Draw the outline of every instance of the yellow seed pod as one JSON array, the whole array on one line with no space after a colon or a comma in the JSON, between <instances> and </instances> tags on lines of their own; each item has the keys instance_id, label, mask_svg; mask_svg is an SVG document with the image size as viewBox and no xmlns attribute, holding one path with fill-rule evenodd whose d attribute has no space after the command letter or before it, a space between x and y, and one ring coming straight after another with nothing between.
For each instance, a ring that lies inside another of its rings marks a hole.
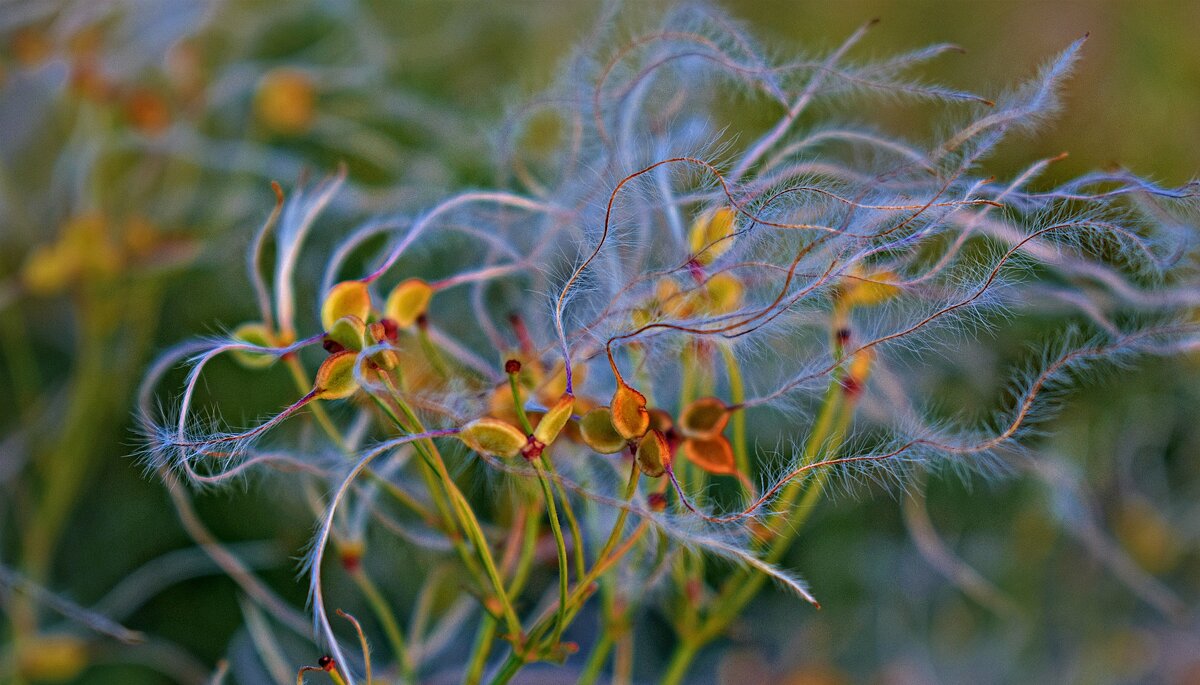
<instances>
[{"instance_id":1,"label":"yellow seed pod","mask_svg":"<svg viewBox=\"0 0 1200 685\"><path fill-rule=\"evenodd\" d=\"M336 320L327 332L326 337L347 350L359 351L363 348L366 332L366 325L360 317L353 315L347 315Z\"/></svg>"},{"instance_id":2,"label":"yellow seed pod","mask_svg":"<svg viewBox=\"0 0 1200 685\"><path fill-rule=\"evenodd\" d=\"M875 354L874 349L868 348L857 353L854 357L850 364L848 376L861 384L865 383L869 378L871 367Z\"/></svg>"},{"instance_id":3,"label":"yellow seed pod","mask_svg":"<svg viewBox=\"0 0 1200 685\"><path fill-rule=\"evenodd\" d=\"M656 282L655 293L658 313L668 318L686 318L695 313L695 301L691 293L684 293L674 279L667 277L663 277Z\"/></svg>"},{"instance_id":4,"label":"yellow seed pod","mask_svg":"<svg viewBox=\"0 0 1200 685\"><path fill-rule=\"evenodd\" d=\"M844 279L839 295L839 302L848 307L862 307L878 305L896 297L901 293L901 288L892 284L900 280L898 275L889 271L879 271L867 274L856 272Z\"/></svg>"},{"instance_id":5,"label":"yellow seed pod","mask_svg":"<svg viewBox=\"0 0 1200 685\"><path fill-rule=\"evenodd\" d=\"M110 238L107 218L97 213L86 213L74 217L65 224L60 242L62 248L79 267L83 276L98 279L104 279L118 274L122 268L123 257Z\"/></svg>"},{"instance_id":6,"label":"yellow seed pod","mask_svg":"<svg viewBox=\"0 0 1200 685\"><path fill-rule=\"evenodd\" d=\"M1114 524L1114 531L1118 540L1134 559L1145 569L1154 573L1167 573L1176 567L1183 549L1178 538L1169 524L1157 510L1148 503L1140 500L1131 500L1120 505L1116 512Z\"/></svg>"},{"instance_id":7,"label":"yellow seed pod","mask_svg":"<svg viewBox=\"0 0 1200 685\"><path fill-rule=\"evenodd\" d=\"M281 68L270 71L260 81L255 97L255 114L270 129L276 133L287 135L300 135L309 131L315 121L316 109L316 95L314 85L310 77L301 71Z\"/></svg>"},{"instance_id":8,"label":"yellow seed pod","mask_svg":"<svg viewBox=\"0 0 1200 685\"><path fill-rule=\"evenodd\" d=\"M509 458L516 456L527 443L527 436L514 426L502 420L491 418L482 418L468 423L456 436L473 451Z\"/></svg>"},{"instance_id":9,"label":"yellow seed pod","mask_svg":"<svg viewBox=\"0 0 1200 685\"><path fill-rule=\"evenodd\" d=\"M419 278L411 278L400 283L389 293L385 306L385 316L393 320L401 327L411 326L418 318L426 312L434 291L429 284Z\"/></svg>"},{"instance_id":10,"label":"yellow seed pod","mask_svg":"<svg viewBox=\"0 0 1200 685\"><path fill-rule=\"evenodd\" d=\"M78 638L66 635L39 636L27 641L21 641L17 656L17 671L22 680L32 681L61 682L75 679L88 664L88 653L86 643Z\"/></svg>"},{"instance_id":11,"label":"yellow seed pod","mask_svg":"<svg viewBox=\"0 0 1200 685\"><path fill-rule=\"evenodd\" d=\"M732 246L732 240L726 239L734 233L737 213L733 207L724 207L706 212L696 218L691 227L689 235L689 245L692 253L700 264L708 265Z\"/></svg>"},{"instance_id":12,"label":"yellow seed pod","mask_svg":"<svg viewBox=\"0 0 1200 685\"><path fill-rule=\"evenodd\" d=\"M734 276L727 272L722 272L715 275L706 282L704 289L705 300L704 309L711 314L727 314L736 310L741 306L744 290L742 283Z\"/></svg>"},{"instance_id":13,"label":"yellow seed pod","mask_svg":"<svg viewBox=\"0 0 1200 685\"><path fill-rule=\"evenodd\" d=\"M324 300L321 311L321 320L324 330L329 331L337 320L343 317L352 315L364 321L368 318L370 311L370 298L367 285L360 281L344 281L334 286Z\"/></svg>"},{"instance_id":14,"label":"yellow seed pod","mask_svg":"<svg viewBox=\"0 0 1200 685\"><path fill-rule=\"evenodd\" d=\"M679 421L680 431L689 438L708 439L716 438L721 434L728 422L730 417L728 409L722 401L714 397L705 397L696 400L689 404L680 414Z\"/></svg>"},{"instance_id":15,"label":"yellow seed pod","mask_svg":"<svg viewBox=\"0 0 1200 685\"><path fill-rule=\"evenodd\" d=\"M80 265L73 251L63 249L63 245L55 244L37 246L27 257L21 271L21 280L26 289L31 293L38 296L48 296L61 292L71 283L79 271Z\"/></svg>"},{"instance_id":16,"label":"yellow seed pod","mask_svg":"<svg viewBox=\"0 0 1200 685\"><path fill-rule=\"evenodd\" d=\"M619 452L626 446L628 441L618 433L613 425L611 411L606 407L599 407L587 412L580 420L579 426L582 441L590 448L599 454L611 454Z\"/></svg>"},{"instance_id":17,"label":"yellow seed pod","mask_svg":"<svg viewBox=\"0 0 1200 685\"><path fill-rule=\"evenodd\" d=\"M315 386L318 399L326 400L343 399L351 396L359 389L354 373L357 360L357 353L350 351L344 351L329 356L321 365L316 375Z\"/></svg>"},{"instance_id":18,"label":"yellow seed pod","mask_svg":"<svg viewBox=\"0 0 1200 685\"><path fill-rule=\"evenodd\" d=\"M646 407L647 401L644 395L625 384L620 382L609 405L612 416L612 423L617 432L628 441L643 436L649 428L650 417Z\"/></svg>"},{"instance_id":19,"label":"yellow seed pod","mask_svg":"<svg viewBox=\"0 0 1200 685\"><path fill-rule=\"evenodd\" d=\"M260 347L275 347L274 339L270 331L264 324L257 322L248 322L240 325L233 331L232 337L236 340ZM231 353L236 362L245 368L254 369L264 368L271 365L277 359L274 355L265 353L242 350L235 350Z\"/></svg>"},{"instance_id":20,"label":"yellow seed pod","mask_svg":"<svg viewBox=\"0 0 1200 685\"><path fill-rule=\"evenodd\" d=\"M533 434L536 439L544 445L550 445L558 436L571 417L574 408L575 400L574 396L569 394L563 394L560 398L541 419L537 424Z\"/></svg>"},{"instance_id":21,"label":"yellow seed pod","mask_svg":"<svg viewBox=\"0 0 1200 685\"><path fill-rule=\"evenodd\" d=\"M653 478L662 477L671 461L670 449L664 435L658 431L650 431L644 435L639 443L635 457L642 472L646 475Z\"/></svg>"},{"instance_id":22,"label":"yellow seed pod","mask_svg":"<svg viewBox=\"0 0 1200 685\"><path fill-rule=\"evenodd\" d=\"M725 437L719 435L714 438L708 439L691 438L683 442L684 455L689 461L710 474L717 475L735 475L737 472L734 454L731 445Z\"/></svg>"}]
</instances>

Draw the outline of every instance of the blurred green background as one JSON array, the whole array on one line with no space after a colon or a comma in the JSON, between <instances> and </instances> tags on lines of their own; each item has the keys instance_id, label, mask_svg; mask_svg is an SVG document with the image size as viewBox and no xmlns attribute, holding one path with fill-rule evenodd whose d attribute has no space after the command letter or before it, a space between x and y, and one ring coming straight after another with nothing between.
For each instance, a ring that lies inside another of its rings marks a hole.
<instances>
[{"instance_id":1,"label":"blurred green background","mask_svg":"<svg viewBox=\"0 0 1200 685\"><path fill-rule=\"evenodd\" d=\"M242 269L242 251L273 200L266 180L295 183L276 170L324 174L344 159L375 210L459 186L494 182L486 145L507 108L545 88L572 45L587 34L599 11L591 2L368 2L351 11L261 1L216 4L217 14L245 18L192 31L187 13L173 14L175 37L165 44L119 38L120 23L83 3L0 4L2 204L0 208L0 562L87 607L147 562L189 545L161 484L138 465L130 407L137 379L155 352L188 337L236 325L255 316ZM825 504L787 563L811 582L826 608L820 612L767 593L733 635L701 659L695 682L879 683L974 682L1200 682L1200 633L1195 612L1200 584L1200 359L1143 363L1087 382L1070 395L1052 436L1038 440L1041 451L1088 484L1080 498L1065 496L1035 477L949 479L928 484L928 515L945 545L995 584L1016 608L1009 614L973 601L933 567L904 524L904 494L863 488ZM1036 159L1070 152L1047 173L1045 183L1116 164L1172 186L1200 176L1200 2L1023 2L746 0L720 3L777 55L831 48L865 20L881 19L856 54L882 56L945 40L964 47L921 71L928 79L990 95L1019 80L1075 38L1090 31L1082 62L1065 92L1064 111L1034 135L1012 140L986 162L986 172L1008 177ZM172 583L121 621L180 647L204 670L228 653L243 621L233 582L214 574ZM225 541L275 540L277 552L264 578L299 607L305 599L291 561L308 539L304 508L262 480L196 497L200 514ZM256 83L281 66L333 65L363 76L362 86L333 74L314 90L312 127L297 135L255 114ZM155 103L133 97L142 88L166 96L168 123L229 144L251 143L282 164L268 172L249 156L238 169L217 169L138 141L158 137ZM75 226L92 253L114 251L117 266L86 265L62 286L35 291L21 281L32 255L72 231L64 226L99 213L109 225L100 239ZM144 55L109 65L117 93L92 98L78 80L30 94L24 75L89 49ZM123 662L154 657L101 640L88 647L94 664L70 683L170 683L150 668ZM932 133L930 106L863 101L870 111L834 110L919 139ZM193 48L200 83L226 85L225 101L190 108L179 69L179 39ZM995 397L1003 379L948 379L930 391L968 409L976 396ZM1142 572L1154 575L1184 604L1183 616L1168 616L1129 585ZM78 14L74 31L104 26L98 47L81 47L67 35L38 36ZM1002 335L972 350L1013 365L1025 351ZM214 398L244 399L244 381L232 368L216 370ZM1103 548L1137 565L1133 571L1097 558L1086 520L1101 524ZM271 386L257 387L239 410L248 418L271 406ZM667 5L655 2L627 8L630 25ZM0 658L10 658L14 616L0 630ZM386 50L374 51L358 31L367 21ZM754 126L778 114L766 110L740 113ZM20 593L9 588L0 609L13 615ZM1025 340L1041 323L1021 320L1012 324ZM38 625L55 626L56 616L42 609ZM322 226L326 242L344 224Z\"/></svg>"}]
</instances>

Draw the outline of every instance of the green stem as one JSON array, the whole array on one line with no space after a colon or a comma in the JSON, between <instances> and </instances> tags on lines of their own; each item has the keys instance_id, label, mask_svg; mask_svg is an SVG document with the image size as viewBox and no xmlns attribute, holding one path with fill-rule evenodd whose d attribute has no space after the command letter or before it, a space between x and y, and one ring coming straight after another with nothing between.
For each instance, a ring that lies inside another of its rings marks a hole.
<instances>
[{"instance_id":1,"label":"green stem","mask_svg":"<svg viewBox=\"0 0 1200 685\"><path fill-rule=\"evenodd\" d=\"M380 623L398 661L402 682L416 683L416 675L401 630L393 612L376 586L360 568L354 572L352 576Z\"/></svg>"},{"instance_id":2,"label":"green stem","mask_svg":"<svg viewBox=\"0 0 1200 685\"><path fill-rule=\"evenodd\" d=\"M477 517L461 491L453 480L432 440L413 442L421 458L435 471L448 497L462 529L474 547L488 579L501 605L505 620L513 640L519 640L522 633L521 624L506 590ZM377 402L384 407L398 427L409 432L424 432L424 427L410 407L404 402L396 388L386 376L382 376L395 402L411 423L411 428L405 426L391 411L390 407L376 398Z\"/></svg>"},{"instance_id":3,"label":"green stem","mask_svg":"<svg viewBox=\"0 0 1200 685\"><path fill-rule=\"evenodd\" d=\"M485 614L476 636L471 658L464 679L464 685L477 685L481 682L488 657L490 653L498 623L494 617L489 614Z\"/></svg>"},{"instance_id":4,"label":"green stem","mask_svg":"<svg viewBox=\"0 0 1200 685\"><path fill-rule=\"evenodd\" d=\"M682 682L699 650L699 646L689 642L681 642L673 654L666 671L661 681L661 685L677 685Z\"/></svg>"},{"instance_id":5,"label":"green stem","mask_svg":"<svg viewBox=\"0 0 1200 685\"><path fill-rule=\"evenodd\" d=\"M563 534L558 516L554 493L546 472L553 470L545 448L539 457L530 461L538 476L547 508L547 513L555 540L558 557L560 599L558 617L551 644L557 644L565 627L566 612L569 587L569 566ZM525 411L517 380L517 373L509 373L509 382L516 413L521 424L527 435L532 435L534 430ZM577 528L572 531L578 542Z\"/></svg>"},{"instance_id":6,"label":"green stem","mask_svg":"<svg viewBox=\"0 0 1200 685\"><path fill-rule=\"evenodd\" d=\"M739 409L734 412L731 420L733 437L733 446L736 467L740 474L749 475L749 458L745 409ZM735 405L741 405L745 400L745 389L743 377L737 359L729 345L719 345L726 364L726 370L730 386L730 404Z\"/></svg>"},{"instance_id":7,"label":"green stem","mask_svg":"<svg viewBox=\"0 0 1200 685\"><path fill-rule=\"evenodd\" d=\"M594 685L605 663L613 645L612 637L606 629L595 645L580 675L577 685Z\"/></svg>"}]
</instances>

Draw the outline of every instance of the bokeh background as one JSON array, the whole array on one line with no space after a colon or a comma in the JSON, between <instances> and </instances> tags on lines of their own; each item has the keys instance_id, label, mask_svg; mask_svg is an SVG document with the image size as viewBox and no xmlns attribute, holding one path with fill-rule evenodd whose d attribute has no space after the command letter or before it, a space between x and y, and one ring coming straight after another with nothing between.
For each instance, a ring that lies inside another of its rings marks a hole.
<instances>
[{"instance_id":1,"label":"bokeh background","mask_svg":"<svg viewBox=\"0 0 1200 685\"><path fill-rule=\"evenodd\" d=\"M358 211L414 206L448 188L497 183L488 147L506 110L549 84L562 58L593 26L599 7L584 2L226 2L0 1L0 564L84 606L118 607L122 623L156 637L148 646L126 647L107 639L88 642L84 670L63 670L68 683L153 683L203 678L217 660L246 647L236 587L198 560L160 483L139 466L131 408L137 380L156 351L182 339L249 321L256 309L243 275L243 250L273 201L269 180L291 186L304 174L320 176L347 162ZM967 682L1200 683L1200 359L1150 362L1082 381L1038 449L1049 465L1045 473L987 480L972 476L929 482L921 499L864 486L825 502L787 562L808 580L826 607L820 613L767 591L729 638L704 655L692 673L697 682L878 683ZM720 3L780 55L831 48L862 22L879 19L858 54L886 55L940 41L964 47L922 71L929 79L988 94L1019 80L1076 37L1091 35L1066 93L1064 110L1034 135L1012 140L986 165L1003 178L1039 158L1070 153L1050 168L1044 183L1119 164L1170 186L1200 177L1200 2L1033 2L731 0ZM222 540L244 543L272 586L299 606L305 599L292 562L310 535L301 501L264 480L196 497L198 512ZM11 676L20 634L70 628L9 575L0 588L0 680ZM872 103L870 112L816 109L811 115L870 119L914 139L937 130L933 108ZM1003 378L945 378L929 388L936 405L985 412ZM271 380L250 394L232 367L214 372L212 393L251 417L271 407ZM993 583L1002 595L983 602L947 577L938 553L952 553ZM1027 351L998 335L967 351L1013 365ZM735 100L729 115L751 134L778 113ZM667 4L632 5L620 16L634 26ZM646 619L646 650L670 640L652 615ZM263 113L270 96L297 108L282 119ZM332 221L316 237L329 243L345 225ZM1028 334L1038 320L1011 323Z\"/></svg>"}]
</instances>

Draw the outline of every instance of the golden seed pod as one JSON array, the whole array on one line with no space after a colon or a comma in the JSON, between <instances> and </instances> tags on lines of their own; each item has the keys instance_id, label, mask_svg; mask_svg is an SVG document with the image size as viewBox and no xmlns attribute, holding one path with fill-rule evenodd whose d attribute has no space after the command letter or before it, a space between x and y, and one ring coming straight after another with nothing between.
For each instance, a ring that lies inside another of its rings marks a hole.
<instances>
[{"instance_id":1,"label":"golden seed pod","mask_svg":"<svg viewBox=\"0 0 1200 685\"><path fill-rule=\"evenodd\" d=\"M345 316L354 316L365 322L370 314L370 298L367 285L360 281L344 281L334 286L326 297L321 309L321 318L322 326L327 332L331 329L336 321Z\"/></svg>"},{"instance_id":2,"label":"golden seed pod","mask_svg":"<svg viewBox=\"0 0 1200 685\"><path fill-rule=\"evenodd\" d=\"M574 396L569 394L563 394L560 398L541 419L537 424L533 434L536 440L545 445L550 445L558 436L571 417L575 402Z\"/></svg>"},{"instance_id":3,"label":"golden seed pod","mask_svg":"<svg viewBox=\"0 0 1200 685\"><path fill-rule=\"evenodd\" d=\"M78 272L78 264L71 254L58 243L35 247L27 257L21 271L21 279L24 286L30 293L40 296L49 296L60 292L68 286Z\"/></svg>"},{"instance_id":4,"label":"golden seed pod","mask_svg":"<svg viewBox=\"0 0 1200 685\"><path fill-rule=\"evenodd\" d=\"M358 355L352 351L342 351L327 357L318 370L315 382L315 387L318 399L329 400L346 398L354 394L359 388L354 373Z\"/></svg>"},{"instance_id":5,"label":"golden seed pod","mask_svg":"<svg viewBox=\"0 0 1200 685\"><path fill-rule=\"evenodd\" d=\"M741 306L744 290L742 283L734 276L727 272L721 272L709 279L705 285L705 296L704 309L711 314L727 314L736 310Z\"/></svg>"},{"instance_id":6,"label":"golden seed pod","mask_svg":"<svg viewBox=\"0 0 1200 685\"><path fill-rule=\"evenodd\" d=\"M336 320L327 332L327 338L338 344L346 350L360 351L363 347L366 333L366 325L360 317L353 315L346 315Z\"/></svg>"},{"instance_id":7,"label":"golden seed pod","mask_svg":"<svg viewBox=\"0 0 1200 685\"><path fill-rule=\"evenodd\" d=\"M671 460L670 450L664 435L660 432L652 430L645 434L639 443L635 457L642 472L647 476L656 478L663 476Z\"/></svg>"},{"instance_id":8,"label":"golden seed pod","mask_svg":"<svg viewBox=\"0 0 1200 685\"><path fill-rule=\"evenodd\" d=\"M42 682L61 682L75 679L88 664L88 652L86 644L78 638L66 635L38 636L30 640L21 642L16 657L17 672L22 680Z\"/></svg>"},{"instance_id":9,"label":"golden seed pod","mask_svg":"<svg viewBox=\"0 0 1200 685\"><path fill-rule=\"evenodd\" d=\"M710 439L698 439L694 438L684 441L683 447L685 456L689 461L710 474L719 475L735 475L737 472L735 459L732 447L727 439L721 435Z\"/></svg>"},{"instance_id":10,"label":"golden seed pod","mask_svg":"<svg viewBox=\"0 0 1200 685\"><path fill-rule=\"evenodd\" d=\"M900 280L898 275L889 271L880 271L866 274L858 272L852 272L849 277L843 279L838 296L841 304L848 307L861 307L877 305L899 296L902 292L900 287L892 284Z\"/></svg>"},{"instance_id":11,"label":"golden seed pod","mask_svg":"<svg viewBox=\"0 0 1200 685\"><path fill-rule=\"evenodd\" d=\"M393 320L401 327L411 326L421 315L425 314L434 291L429 284L419 278L410 278L398 284L389 294L385 306L385 316Z\"/></svg>"},{"instance_id":12,"label":"golden seed pod","mask_svg":"<svg viewBox=\"0 0 1200 685\"><path fill-rule=\"evenodd\" d=\"M608 407L599 407L587 412L580 420L579 426L582 441L590 448L599 454L611 454L619 452L625 447L628 441L618 433L613 425L611 412Z\"/></svg>"},{"instance_id":13,"label":"golden seed pod","mask_svg":"<svg viewBox=\"0 0 1200 685\"><path fill-rule=\"evenodd\" d=\"M612 416L612 423L617 432L628 441L643 436L649 428L650 417L646 407L647 401L644 395L622 382L620 382L609 405Z\"/></svg>"},{"instance_id":14,"label":"golden seed pod","mask_svg":"<svg viewBox=\"0 0 1200 685\"><path fill-rule=\"evenodd\" d=\"M257 322L248 322L240 325L233 331L232 337L236 340L260 347L274 347L274 342L272 334L264 324ZM272 364L277 358L273 355L265 353L242 350L233 350L231 354L237 363L246 368L255 369L264 368Z\"/></svg>"},{"instance_id":15,"label":"golden seed pod","mask_svg":"<svg viewBox=\"0 0 1200 685\"><path fill-rule=\"evenodd\" d=\"M861 385L867 381L870 375L871 367L875 354L873 349L869 348L856 353L851 361L848 372L849 377Z\"/></svg>"},{"instance_id":16,"label":"golden seed pod","mask_svg":"<svg viewBox=\"0 0 1200 685\"><path fill-rule=\"evenodd\" d=\"M734 233L737 211L730 206L702 213L693 223L689 235L689 247L699 264L708 265L732 246L732 240L726 239Z\"/></svg>"},{"instance_id":17,"label":"golden seed pod","mask_svg":"<svg viewBox=\"0 0 1200 685\"><path fill-rule=\"evenodd\" d=\"M727 424L730 417L728 409L722 401L714 397L704 397L694 401L684 408L679 418L680 431L689 438L710 439L719 436Z\"/></svg>"},{"instance_id":18,"label":"golden seed pod","mask_svg":"<svg viewBox=\"0 0 1200 685\"><path fill-rule=\"evenodd\" d=\"M651 430L657 430L665 435L673 428L674 424L673 419L667 411L659 408L648 409L650 420L649 426Z\"/></svg>"},{"instance_id":19,"label":"golden seed pod","mask_svg":"<svg viewBox=\"0 0 1200 685\"><path fill-rule=\"evenodd\" d=\"M281 68L268 72L259 83L254 102L256 115L267 127L276 133L287 135L300 135L309 131L315 121L316 109L316 95L313 82L308 75L298 70Z\"/></svg>"},{"instance_id":20,"label":"golden seed pod","mask_svg":"<svg viewBox=\"0 0 1200 685\"><path fill-rule=\"evenodd\" d=\"M1184 549L1178 536L1173 531L1168 521L1149 503L1143 500L1134 499L1121 504L1117 510L1114 525L1114 531L1118 540L1128 553L1146 570L1157 573L1165 573L1174 569L1178 564Z\"/></svg>"},{"instance_id":21,"label":"golden seed pod","mask_svg":"<svg viewBox=\"0 0 1200 685\"><path fill-rule=\"evenodd\" d=\"M527 442L527 436L514 426L502 420L484 417L470 422L456 436L473 451L509 458L517 456Z\"/></svg>"}]
</instances>

